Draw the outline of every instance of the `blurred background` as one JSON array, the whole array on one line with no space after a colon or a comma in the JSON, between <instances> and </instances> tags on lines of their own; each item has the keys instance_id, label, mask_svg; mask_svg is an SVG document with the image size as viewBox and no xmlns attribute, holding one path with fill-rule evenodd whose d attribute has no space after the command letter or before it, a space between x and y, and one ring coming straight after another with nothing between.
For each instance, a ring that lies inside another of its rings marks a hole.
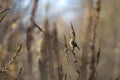
<instances>
[{"instance_id":1,"label":"blurred background","mask_svg":"<svg viewBox=\"0 0 120 80\"><path fill-rule=\"evenodd\" d=\"M19 45L23 43L23 46L18 57L15 61L14 64L10 65L8 71L9 77L10 78L6 80L13 80L17 76L19 68L22 66L23 70L19 78L19 80L64 80L66 79L58 79L57 76L56 72L57 68L57 64L63 65L60 69L65 77L66 73L67 74L67 78L66 80L76 80L75 66L73 61L74 57L73 58L72 54L68 55L68 61L66 58L64 50L64 46L62 45L61 44L64 44L64 35L66 35L67 43L69 44L69 40L71 36L71 21L73 25L76 33L76 41L78 45L81 49L80 51L76 49L75 48L75 52L78 57L79 58L81 52L87 49L83 49L83 45L84 41L89 41L89 39L83 37L87 34L89 34L90 30L90 24L92 20L90 16L91 15L93 14L92 10L93 11L95 0L0 0L0 12L4 11L6 9L11 9L1 13L0 14L0 18L1 20L3 16L5 16L3 20L0 22L0 69L4 68L4 67L11 58ZM115 80L120 74L120 35L120 23L120 10L119 6L120 4L119 0L101 0L101 6L100 15L97 27L96 46L96 50L98 50L98 47L101 46L101 54L100 61L98 69L98 73L97 80ZM46 34L41 33L38 28L31 28L32 21L33 21L40 27L44 30L47 31ZM32 38L28 38L29 34L33 37ZM87 28L88 33L84 34ZM52 39L49 38L49 36L52 36ZM71 49L70 45L67 46ZM58 41L62 42L59 44ZM46 74L48 78L43 78L46 77ZM89 37L89 35L86 36ZM42 64L43 66L40 65Z\"/></svg>"}]
</instances>

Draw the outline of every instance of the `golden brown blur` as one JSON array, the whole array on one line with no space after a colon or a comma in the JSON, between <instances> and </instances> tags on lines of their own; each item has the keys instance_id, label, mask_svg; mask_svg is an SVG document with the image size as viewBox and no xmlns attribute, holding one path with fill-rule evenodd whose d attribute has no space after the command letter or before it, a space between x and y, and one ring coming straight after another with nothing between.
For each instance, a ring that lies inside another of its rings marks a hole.
<instances>
[{"instance_id":1,"label":"golden brown blur","mask_svg":"<svg viewBox=\"0 0 120 80\"><path fill-rule=\"evenodd\" d=\"M120 80L120 23L120 0L0 0L0 80Z\"/></svg>"}]
</instances>

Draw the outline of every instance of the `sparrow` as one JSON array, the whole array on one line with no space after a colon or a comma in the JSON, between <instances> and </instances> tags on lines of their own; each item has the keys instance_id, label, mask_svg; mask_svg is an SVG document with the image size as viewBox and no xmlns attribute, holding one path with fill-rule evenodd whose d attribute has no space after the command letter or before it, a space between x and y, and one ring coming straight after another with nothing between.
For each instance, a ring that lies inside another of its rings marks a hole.
<instances>
[{"instance_id":1,"label":"sparrow","mask_svg":"<svg viewBox=\"0 0 120 80\"><path fill-rule=\"evenodd\" d=\"M77 47L79 51L80 49L75 40L74 39L70 39L70 46L74 49L71 51L75 51L73 50Z\"/></svg>"}]
</instances>

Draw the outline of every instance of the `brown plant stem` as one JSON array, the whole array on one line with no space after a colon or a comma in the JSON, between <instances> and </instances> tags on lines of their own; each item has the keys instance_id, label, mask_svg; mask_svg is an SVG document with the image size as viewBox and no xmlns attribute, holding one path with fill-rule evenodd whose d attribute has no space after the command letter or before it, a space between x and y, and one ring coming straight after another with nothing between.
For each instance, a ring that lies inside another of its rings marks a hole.
<instances>
[{"instance_id":1,"label":"brown plant stem","mask_svg":"<svg viewBox=\"0 0 120 80\"><path fill-rule=\"evenodd\" d=\"M82 63L81 68L81 78L80 76L81 80L86 80L87 74L87 57L89 46L90 35L92 22L92 14L93 4L93 0L87 0L86 7L85 16L84 27L83 36L82 49L83 52L82 55L81 65Z\"/></svg>"},{"instance_id":2,"label":"brown plant stem","mask_svg":"<svg viewBox=\"0 0 120 80\"><path fill-rule=\"evenodd\" d=\"M32 74L33 76L32 71L32 55L33 51L32 53L32 48L33 34L32 36L34 26L33 26L35 14L38 4L38 0L34 0L34 3L32 8L30 20L30 24L28 28L27 29L27 33L26 38L27 36L26 43L27 50L28 64L28 68L29 80L33 80L32 77L33 79Z\"/></svg>"},{"instance_id":3,"label":"brown plant stem","mask_svg":"<svg viewBox=\"0 0 120 80\"><path fill-rule=\"evenodd\" d=\"M90 53L87 55L89 55L88 60L89 58L88 72L88 80L95 80L95 69L96 71L95 62L95 50L96 36L96 31L99 18L99 14L101 6L100 7L101 0L96 0L95 3L94 11L93 15L93 19L92 30L91 28L92 31L91 36L90 49Z\"/></svg>"}]
</instances>

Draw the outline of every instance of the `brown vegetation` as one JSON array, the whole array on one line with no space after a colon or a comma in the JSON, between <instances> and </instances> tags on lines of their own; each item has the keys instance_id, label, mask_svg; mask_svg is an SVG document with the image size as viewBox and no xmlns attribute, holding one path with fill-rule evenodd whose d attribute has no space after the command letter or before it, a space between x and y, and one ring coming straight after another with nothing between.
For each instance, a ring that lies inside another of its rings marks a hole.
<instances>
[{"instance_id":1,"label":"brown vegetation","mask_svg":"<svg viewBox=\"0 0 120 80\"><path fill-rule=\"evenodd\" d=\"M115 67L112 71L106 72L109 76L109 73L113 74L115 75L108 78L107 79L108 76L103 76L105 71L107 71L107 67L100 61L105 61L104 59L111 56L109 53L110 53L110 51L114 52L112 49L104 54L103 55L104 51L108 49L108 47L106 47L107 43L106 44L102 43L102 39L101 35L104 34L99 32L101 29L99 24L97 23L106 23L101 21L102 20L100 15L102 11L101 10L102 4L101 0L86 0L85 2L87 3L86 8L85 21L83 31L83 35L81 36L82 40L82 43L80 43L79 32L77 32L79 27L76 27L76 25L73 20L69 25L71 26L64 28L71 29L61 35L59 35L59 28L63 26L57 25L61 22L59 20L54 21L53 19L49 17L49 11L52 5L48 2L45 7L45 13L46 11L45 18L41 21L43 25L43 28L41 24L40 23L41 27L37 22L36 16L37 14L37 10L39 6L39 0L34 0L32 1L33 3L29 20L29 24L27 25L28 24L23 25L21 22L22 20L21 15L24 15L22 14L18 14L12 18L11 17L9 22L6 21L7 15L9 15L9 11L13 11L12 15L15 11L10 8L5 7L8 7L7 2L2 0L0 6L0 23L2 23L0 26L0 59L0 80L120 80L120 74L116 74L120 72L118 68L116 66L120 66L117 64ZM112 46L113 49L115 46L115 51L116 55L119 55L119 49L120 45L117 45L119 42L117 34L117 30L115 27L114 36L114 42ZM113 64L118 63L109 59L110 60L108 64L113 66ZM19 42L19 46L17 50L14 50L14 47L18 46ZM106 70L102 70L101 66L102 68L103 66ZM44 16L39 17L42 19L43 17ZM110 55L110 56L105 57L107 56L105 55ZM114 70L117 71L113 73ZM12 0L10 1L12 4ZM119 62L117 57L117 61ZM15 53L12 52L15 51ZM8 14L5 13L7 12ZM6 26L4 27L1 26ZM16 26L21 26L19 27Z\"/></svg>"}]
</instances>

